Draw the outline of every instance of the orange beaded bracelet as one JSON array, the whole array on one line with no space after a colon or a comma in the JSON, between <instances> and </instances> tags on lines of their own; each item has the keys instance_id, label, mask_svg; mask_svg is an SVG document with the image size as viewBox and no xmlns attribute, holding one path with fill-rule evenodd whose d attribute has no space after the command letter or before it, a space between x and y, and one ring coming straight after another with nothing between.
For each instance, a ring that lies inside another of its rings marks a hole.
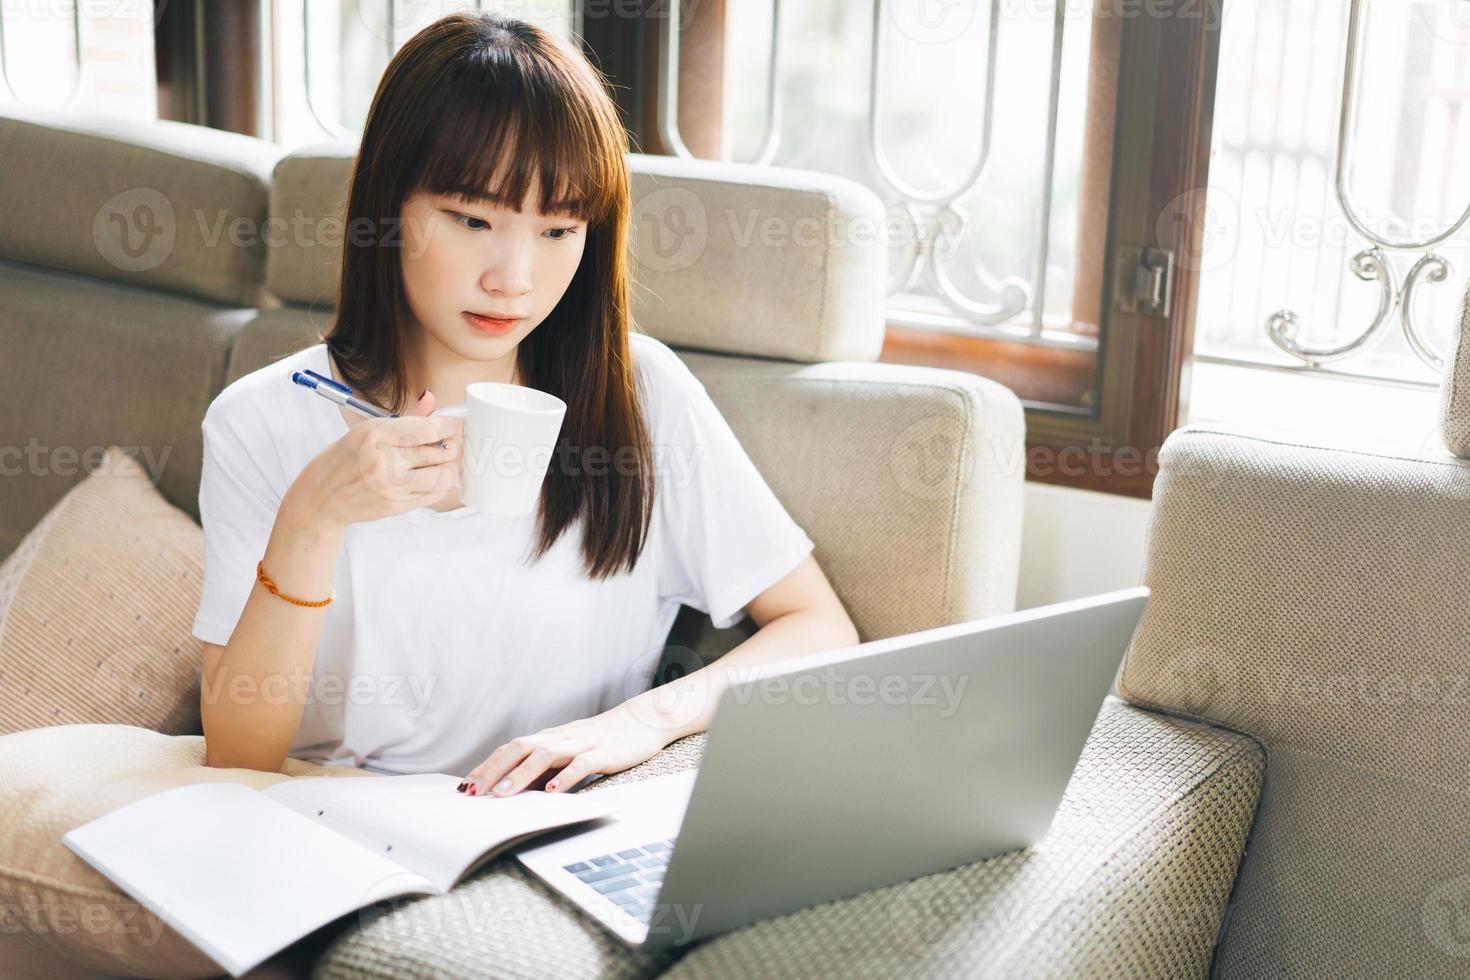
<instances>
[{"instance_id":1,"label":"orange beaded bracelet","mask_svg":"<svg viewBox=\"0 0 1470 980\"><path fill-rule=\"evenodd\" d=\"M336 598L334 590L326 600L312 601L298 599L280 592L273 581L263 572L263 559L257 562L257 575L258 579L268 591L280 598L291 603L307 607L321 607L329 604Z\"/></svg>"}]
</instances>

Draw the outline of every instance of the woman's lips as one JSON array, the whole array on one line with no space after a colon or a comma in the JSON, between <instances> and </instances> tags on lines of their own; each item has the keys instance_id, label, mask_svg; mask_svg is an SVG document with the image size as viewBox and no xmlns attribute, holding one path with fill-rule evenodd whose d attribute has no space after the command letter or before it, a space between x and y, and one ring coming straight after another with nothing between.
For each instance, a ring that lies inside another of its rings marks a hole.
<instances>
[{"instance_id":1,"label":"woman's lips","mask_svg":"<svg viewBox=\"0 0 1470 980\"><path fill-rule=\"evenodd\" d=\"M506 319L496 319L484 317L467 311L462 314L471 325L482 332L494 335L502 335L511 331L520 322L520 318Z\"/></svg>"}]
</instances>

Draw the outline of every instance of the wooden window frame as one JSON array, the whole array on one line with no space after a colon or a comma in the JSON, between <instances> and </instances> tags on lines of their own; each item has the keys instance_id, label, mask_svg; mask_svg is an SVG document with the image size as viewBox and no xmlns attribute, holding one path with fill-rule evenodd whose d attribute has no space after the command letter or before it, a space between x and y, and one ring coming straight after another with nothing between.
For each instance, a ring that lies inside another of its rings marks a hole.
<instances>
[{"instance_id":1,"label":"wooden window frame","mask_svg":"<svg viewBox=\"0 0 1470 980\"><path fill-rule=\"evenodd\" d=\"M1079 264L1073 310L1079 332L1096 332L1100 341L1095 360L1089 354L926 332L891 325L881 360L963 369L1003 382L1027 400L1027 474L1034 481L1151 499L1159 448L1179 422L1185 365L1193 343L1198 287L1203 224L1194 218L1205 204L1220 36L1220 0L1162 0L1133 6L1099 0L1094 25L1078 236L1078 255L1096 254L1102 261ZM1166 249L1174 255L1169 315L1162 317L1118 308L1117 257L1129 246Z\"/></svg>"},{"instance_id":2,"label":"wooden window frame","mask_svg":"<svg viewBox=\"0 0 1470 980\"><path fill-rule=\"evenodd\" d=\"M262 136L258 108L259 53L262 40L260 3L255 0L231 3L206 3L201 0L158 2L154 31L158 118L205 126L253 136Z\"/></svg>"}]
</instances>

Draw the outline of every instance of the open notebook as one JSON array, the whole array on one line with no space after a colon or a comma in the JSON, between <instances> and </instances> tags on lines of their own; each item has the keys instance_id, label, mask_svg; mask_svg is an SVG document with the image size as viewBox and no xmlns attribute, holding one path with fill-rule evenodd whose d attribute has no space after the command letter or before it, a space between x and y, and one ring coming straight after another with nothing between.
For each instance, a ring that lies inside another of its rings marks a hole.
<instances>
[{"instance_id":1,"label":"open notebook","mask_svg":"<svg viewBox=\"0 0 1470 980\"><path fill-rule=\"evenodd\" d=\"M514 844L547 830L596 819L615 811L617 793L572 794L525 791L509 797L469 797L454 790L461 778L443 773L369 778L311 777L282 781L261 792L238 783L220 782L181 786L135 801L64 834L62 842L236 977L318 928L343 915L380 901L404 895L445 893L469 873Z\"/></svg>"}]
</instances>

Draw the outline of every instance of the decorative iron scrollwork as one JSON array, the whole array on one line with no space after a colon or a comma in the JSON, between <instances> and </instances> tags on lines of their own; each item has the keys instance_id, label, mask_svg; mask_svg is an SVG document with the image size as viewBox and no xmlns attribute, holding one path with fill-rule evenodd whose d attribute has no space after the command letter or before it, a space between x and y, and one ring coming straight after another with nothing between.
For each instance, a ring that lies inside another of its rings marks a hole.
<instances>
[{"instance_id":1,"label":"decorative iron scrollwork","mask_svg":"<svg viewBox=\"0 0 1470 980\"><path fill-rule=\"evenodd\" d=\"M1349 165L1365 0L1351 0L1336 151L1334 189L1339 206L1352 228L1372 245L1353 256L1349 267L1357 278L1380 283L1380 301L1376 315L1364 331L1344 343L1327 347L1312 347L1300 341L1302 323L1296 313L1288 309L1278 310L1267 319L1267 335L1279 348L1313 366L1350 357L1373 347L1385 334L1397 308L1403 333L1411 349L1423 362L1437 372L1443 370L1443 355L1433 349L1421 332L1413 316L1414 295L1423 282L1444 283L1453 274L1449 260L1430 250L1452 237L1470 221L1470 205L1449 228L1422 240L1391 241L1370 228L1353 206L1350 197ZM1400 285L1386 252L1423 252Z\"/></svg>"}]
</instances>

